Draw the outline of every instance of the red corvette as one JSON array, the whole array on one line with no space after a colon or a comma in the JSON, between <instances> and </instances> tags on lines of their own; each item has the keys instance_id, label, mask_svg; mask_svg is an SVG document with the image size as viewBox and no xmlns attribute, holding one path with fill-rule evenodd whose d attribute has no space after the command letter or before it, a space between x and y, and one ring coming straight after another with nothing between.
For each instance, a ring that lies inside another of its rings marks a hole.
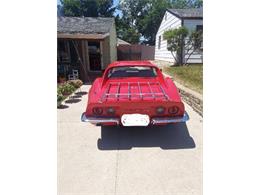
<instances>
[{"instance_id":1,"label":"red corvette","mask_svg":"<svg viewBox=\"0 0 260 195\"><path fill-rule=\"evenodd\" d=\"M81 119L84 122L89 122L98 125L112 125L135 126L139 126L158 125L188 121L189 117L185 110L184 105L180 97L178 90L173 82L170 78L165 78L159 68L155 65L148 61L118 61L109 65L101 78L97 78L94 82L89 92L86 111L82 114Z\"/></svg>"}]
</instances>

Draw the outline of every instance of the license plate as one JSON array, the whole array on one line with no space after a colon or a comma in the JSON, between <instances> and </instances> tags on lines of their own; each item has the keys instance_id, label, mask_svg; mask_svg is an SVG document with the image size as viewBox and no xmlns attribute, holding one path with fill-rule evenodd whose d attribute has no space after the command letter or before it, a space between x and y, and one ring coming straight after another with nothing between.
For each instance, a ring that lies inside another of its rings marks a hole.
<instances>
[{"instance_id":1,"label":"license plate","mask_svg":"<svg viewBox=\"0 0 260 195\"><path fill-rule=\"evenodd\" d=\"M149 116L148 115L140 114L123 114L121 118L121 122L123 126L148 126L150 122Z\"/></svg>"}]
</instances>

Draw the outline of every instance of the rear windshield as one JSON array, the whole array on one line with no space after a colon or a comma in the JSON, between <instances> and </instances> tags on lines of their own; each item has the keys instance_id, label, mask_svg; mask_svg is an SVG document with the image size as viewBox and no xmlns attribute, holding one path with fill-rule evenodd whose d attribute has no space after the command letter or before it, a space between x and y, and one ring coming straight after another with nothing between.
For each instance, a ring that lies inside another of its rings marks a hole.
<instances>
[{"instance_id":1,"label":"rear windshield","mask_svg":"<svg viewBox=\"0 0 260 195\"><path fill-rule=\"evenodd\" d=\"M108 78L128 77L155 77L157 76L156 69L152 67L138 66L127 66L125 67L116 67L109 70L108 74Z\"/></svg>"}]
</instances>

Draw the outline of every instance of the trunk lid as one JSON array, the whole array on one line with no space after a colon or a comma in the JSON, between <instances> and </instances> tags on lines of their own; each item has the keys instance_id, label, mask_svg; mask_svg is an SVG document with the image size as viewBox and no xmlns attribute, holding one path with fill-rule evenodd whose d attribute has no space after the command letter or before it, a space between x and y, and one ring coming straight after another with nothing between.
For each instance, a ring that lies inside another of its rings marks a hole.
<instances>
[{"instance_id":1,"label":"trunk lid","mask_svg":"<svg viewBox=\"0 0 260 195\"><path fill-rule=\"evenodd\" d=\"M168 101L169 97L165 91L165 90L161 84L157 81L146 81L130 82L125 81L121 82L109 82L104 88L103 93L100 100L101 102L105 102L110 101L108 102L121 101L129 101L133 102L145 100L151 100Z\"/></svg>"}]
</instances>

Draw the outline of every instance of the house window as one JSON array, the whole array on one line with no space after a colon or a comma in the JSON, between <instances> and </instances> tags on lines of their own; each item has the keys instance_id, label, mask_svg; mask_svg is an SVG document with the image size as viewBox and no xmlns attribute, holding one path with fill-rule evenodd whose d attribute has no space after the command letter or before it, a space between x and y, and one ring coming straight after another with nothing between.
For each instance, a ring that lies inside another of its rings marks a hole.
<instances>
[{"instance_id":1,"label":"house window","mask_svg":"<svg viewBox=\"0 0 260 195\"><path fill-rule=\"evenodd\" d=\"M159 36L158 45L158 49L160 49L161 45L161 36Z\"/></svg>"},{"instance_id":2,"label":"house window","mask_svg":"<svg viewBox=\"0 0 260 195\"><path fill-rule=\"evenodd\" d=\"M197 25L196 27L196 31L203 31L203 25Z\"/></svg>"},{"instance_id":3,"label":"house window","mask_svg":"<svg viewBox=\"0 0 260 195\"><path fill-rule=\"evenodd\" d=\"M167 11L165 14L165 22L167 19Z\"/></svg>"}]
</instances>

